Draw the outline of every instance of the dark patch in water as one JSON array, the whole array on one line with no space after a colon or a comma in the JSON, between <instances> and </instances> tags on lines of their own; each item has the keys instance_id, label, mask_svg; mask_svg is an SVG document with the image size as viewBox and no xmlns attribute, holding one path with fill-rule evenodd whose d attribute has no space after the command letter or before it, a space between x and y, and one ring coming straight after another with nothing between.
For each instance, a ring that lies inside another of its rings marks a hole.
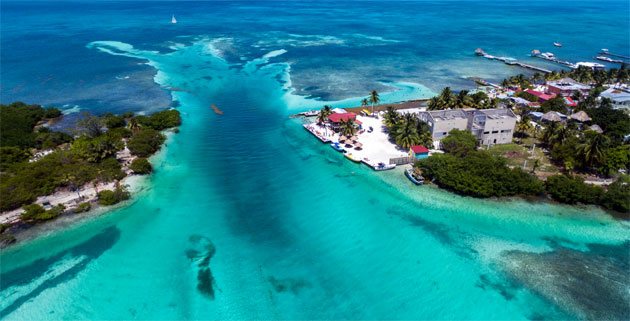
<instances>
[{"instance_id":1,"label":"dark patch in water","mask_svg":"<svg viewBox=\"0 0 630 321\"><path fill-rule=\"evenodd\" d=\"M185 251L186 257L192 262L193 262L198 269L197 274L197 288L201 294L211 299L215 299L215 281L210 268L210 262L216 251L216 249L212 242L207 238L203 236L194 234L189 237L189 240L193 247L193 248Z\"/></svg>"},{"instance_id":2,"label":"dark patch in water","mask_svg":"<svg viewBox=\"0 0 630 321\"><path fill-rule=\"evenodd\" d=\"M84 270L89 263L99 257L113 246L120 239L120 230L113 226L105 229L100 233L73 247L55 254L46 258L39 259L28 265L1 274L0 291L16 286L26 285L37 279L49 274L53 275L54 266L62 261L75 259L80 261L75 265L63 272L44 281L38 286L30 291L18 297L9 305L0 311L0 315L5 316L13 312L26 302L36 297L45 290L49 288L53 288L75 278L77 274Z\"/></svg>"},{"instance_id":3,"label":"dark patch in water","mask_svg":"<svg viewBox=\"0 0 630 321\"><path fill-rule=\"evenodd\" d=\"M513 282L503 283L499 281L495 281L491 280L489 276L482 274L479 279L475 284L476 286L485 290L489 288L496 291L504 297L508 301L512 300L515 296L515 292L519 289Z\"/></svg>"},{"instance_id":4,"label":"dark patch in water","mask_svg":"<svg viewBox=\"0 0 630 321\"><path fill-rule=\"evenodd\" d=\"M595 320L630 320L630 294L627 290L630 286L627 258L629 246L627 242L620 246L589 245L591 252L584 253L579 251L561 248L551 252L539 254L519 251L509 251L504 256L504 268L509 275L540 295L569 313L579 318ZM626 261L618 259L625 256Z\"/></svg>"},{"instance_id":5,"label":"dark patch in water","mask_svg":"<svg viewBox=\"0 0 630 321\"><path fill-rule=\"evenodd\" d=\"M295 295L299 294L300 291L305 288L309 288L312 286L311 283L306 280L299 278L291 278L277 279L271 275L268 279L276 293L280 293L290 291Z\"/></svg>"}]
</instances>

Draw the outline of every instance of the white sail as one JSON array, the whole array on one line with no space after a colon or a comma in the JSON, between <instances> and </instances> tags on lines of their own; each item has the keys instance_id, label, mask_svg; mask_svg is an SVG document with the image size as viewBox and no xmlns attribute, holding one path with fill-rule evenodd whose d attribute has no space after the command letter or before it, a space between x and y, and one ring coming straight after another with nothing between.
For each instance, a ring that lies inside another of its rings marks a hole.
<instances>
[{"instance_id":1,"label":"white sail","mask_svg":"<svg viewBox=\"0 0 630 321\"><path fill-rule=\"evenodd\" d=\"M177 21L174 15L172 15L171 23L174 24L178 23L177 22Z\"/></svg>"}]
</instances>

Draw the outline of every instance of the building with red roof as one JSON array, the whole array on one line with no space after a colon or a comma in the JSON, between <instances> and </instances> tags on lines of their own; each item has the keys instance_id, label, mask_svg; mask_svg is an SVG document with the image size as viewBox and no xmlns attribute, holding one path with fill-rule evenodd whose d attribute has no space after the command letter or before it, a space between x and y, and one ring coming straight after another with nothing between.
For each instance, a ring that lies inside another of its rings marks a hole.
<instances>
[{"instance_id":1,"label":"building with red roof","mask_svg":"<svg viewBox=\"0 0 630 321\"><path fill-rule=\"evenodd\" d=\"M544 102L554 98L556 97L556 94L548 94L534 90L530 89L528 89L524 92L526 92L537 97L538 98L540 102Z\"/></svg>"},{"instance_id":2,"label":"building with red roof","mask_svg":"<svg viewBox=\"0 0 630 321\"><path fill-rule=\"evenodd\" d=\"M347 122L351 120L357 125L361 125L360 121L356 119L356 114L351 112L347 113L334 113L328 116L328 120L331 126L331 127L334 131L338 131L340 129L342 122Z\"/></svg>"},{"instance_id":3,"label":"building with red roof","mask_svg":"<svg viewBox=\"0 0 630 321\"><path fill-rule=\"evenodd\" d=\"M410 154L416 158L417 159L421 159L425 158L429 156L429 149L424 146L420 145L414 145L410 147Z\"/></svg>"}]
</instances>

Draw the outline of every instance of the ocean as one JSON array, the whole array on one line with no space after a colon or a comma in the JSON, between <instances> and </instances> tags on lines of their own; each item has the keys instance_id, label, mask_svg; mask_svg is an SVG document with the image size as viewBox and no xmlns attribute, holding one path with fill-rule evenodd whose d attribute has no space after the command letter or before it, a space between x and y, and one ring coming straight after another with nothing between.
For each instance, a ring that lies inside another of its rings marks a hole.
<instances>
[{"instance_id":1,"label":"ocean","mask_svg":"<svg viewBox=\"0 0 630 321\"><path fill-rule=\"evenodd\" d=\"M131 319L628 319L630 226L595 207L575 207L520 200L483 200L457 196L430 186L415 187L399 171L376 172L347 160L302 129L302 119L289 118L290 114L330 104L334 107L354 106L373 89L380 90L383 103L430 97L447 85L455 89L475 88L468 76L496 81L524 70L473 56L476 47L545 67L561 68L527 56L532 49L551 50L562 59L590 62L601 48L629 56L628 1L546 1L497 3L473 0L465 1L336 2L226 1L191 2L137 1L103 2L0 2L1 103L18 100L62 108L71 117L85 111L97 114L129 111L144 113L176 107L184 119L179 133L170 136L163 151L153 158L155 173L142 183L144 188L125 206L0 252L0 317L4 320ZM211 103L225 112L221 116L212 112ZM553 47L554 40L565 44L561 49ZM169 23L174 14L179 23Z\"/></svg>"}]
</instances>

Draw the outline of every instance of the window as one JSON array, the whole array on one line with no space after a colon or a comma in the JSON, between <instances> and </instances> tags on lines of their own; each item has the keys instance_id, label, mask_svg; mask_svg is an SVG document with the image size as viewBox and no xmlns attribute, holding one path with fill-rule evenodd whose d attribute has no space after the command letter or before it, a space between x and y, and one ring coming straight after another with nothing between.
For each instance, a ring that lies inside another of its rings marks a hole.
<instances>
[{"instance_id":1,"label":"window","mask_svg":"<svg viewBox=\"0 0 630 321\"><path fill-rule=\"evenodd\" d=\"M489 131L485 131L484 134L486 134L486 135L490 133Z\"/></svg>"},{"instance_id":2,"label":"window","mask_svg":"<svg viewBox=\"0 0 630 321\"><path fill-rule=\"evenodd\" d=\"M494 134L498 133L498 131L492 131L492 134Z\"/></svg>"}]
</instances>

